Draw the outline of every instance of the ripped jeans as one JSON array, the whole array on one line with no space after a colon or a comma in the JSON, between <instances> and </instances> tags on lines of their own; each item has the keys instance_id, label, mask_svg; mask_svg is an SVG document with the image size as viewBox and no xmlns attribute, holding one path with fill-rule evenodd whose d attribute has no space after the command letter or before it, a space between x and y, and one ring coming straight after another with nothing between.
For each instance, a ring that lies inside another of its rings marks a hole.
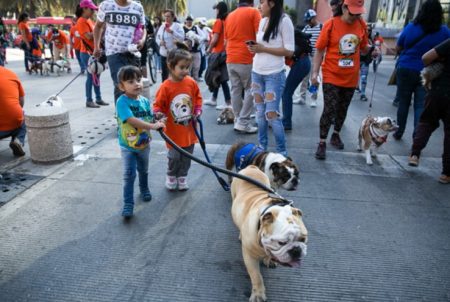
<instances>
[{"instance_id":1,"label":"ripped jeans","mask_svg":"<svg viewBox=\"0 0 450 302\"><path fill-rule=\"evenodd\" d=\"M256 109L256 115L258 127L258 140L260 146L267 150L268 144L268 126L271 126L276 142L276 151L287 156L285 133L280 114L280 103L286 80L285 70L281 71L282 72L267 75L263 75L253 72L252 73L252 95L253 93ZM277 113L275 117L268 117L273 112ZM262 101L257 101L262 99Z\"/></svg>"}]
</instances>

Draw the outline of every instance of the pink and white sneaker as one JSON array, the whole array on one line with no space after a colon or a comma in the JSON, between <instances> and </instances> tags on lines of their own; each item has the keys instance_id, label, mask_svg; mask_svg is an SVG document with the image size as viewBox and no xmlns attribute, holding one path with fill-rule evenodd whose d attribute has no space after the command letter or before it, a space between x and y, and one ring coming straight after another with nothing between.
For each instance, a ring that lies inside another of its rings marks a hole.
<instances>
[{"instance_id":1,"label":"pink and white sneaker","mask_svg":"<svg viewBox=\"0 0 450 302\"><path fill-rule=\"evenodd\" d=\"M177 188L177 178L174 176L168 176L167 174L166 178L165 187L170 191L175 191Z\"/></svg>"},{"instance_id":2,"label":"pink and white sneaker","mask_svg":"<svg viewBox=\"0 0 450 302\"><path fill-rule=\"evenodd\" d=\"M185 177L179 177L177 178L178 186L178 190L181 191L185 191L189 189L189 187L187 183L187 178Z\"/></svg>"}]
</instances>

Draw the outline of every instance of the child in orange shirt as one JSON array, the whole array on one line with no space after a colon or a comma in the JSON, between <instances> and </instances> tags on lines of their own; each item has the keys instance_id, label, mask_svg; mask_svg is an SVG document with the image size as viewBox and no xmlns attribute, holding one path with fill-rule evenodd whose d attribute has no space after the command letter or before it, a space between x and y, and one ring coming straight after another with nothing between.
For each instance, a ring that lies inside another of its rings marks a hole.
<instances>
[{"instance_id":1,"label":"child in orange shirt","mask_svg":"<svg viewBox=\"0 0 450 302\"><path fill-rule=\"evenodd\" d=\"M194 146L198 141L191 123L192 118L196 118L202 114L202 99L199 88L195 80L188 76L190 72L190 66L192 62L192 57L187 48L184 44L178 43L176 48L170 51L167 58L167 63L170 75L169 78L162 83L157 93L153 109L156 116L161 116L164 114L167 118L165 133L180 147L192 154L194 149ZM189 189L186 178L191 164L191 160L184 156L167 144L168 149L168 167L165 186L170 191L178 190L184 191Z\"/></svg>"}]
</instances>

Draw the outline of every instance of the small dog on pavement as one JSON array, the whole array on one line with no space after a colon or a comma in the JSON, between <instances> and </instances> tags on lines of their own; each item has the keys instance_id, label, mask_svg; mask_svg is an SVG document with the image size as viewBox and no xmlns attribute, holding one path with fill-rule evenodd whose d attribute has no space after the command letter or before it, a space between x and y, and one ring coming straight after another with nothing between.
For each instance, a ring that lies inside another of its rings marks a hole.
<instances>
[{"instance_id":1,"label":"small dog on pavement","mask_svg":"<svg viewBox=\"0 0 450 302\"><path fill-rule=\"evenodd\" d=\"M296 190L299 182L299 170L296 164L290 158L278 153L264 151L261 147L251 143L238 142L231 146L227 154L225 165L228 170L232 170L234 166L238 172L251 164L256 166L268 176L271 186L276 189L281 187L287 190Z\"/></svg>"},{"instance_id":2,"label":"small dog on pavement","mask_svg":"<svg viewBox=\"0 0 450 302\"><path fill-rule=\"evenodd\" d=\"M273 268L278 264L285 266L299 268L307 252L308 231L302 219L303 215L300 209L293 207L292 202L269 195L268 192L244 180L237 178L231 184L232 207L231 211L233 221L240 231L240 237L244 262L252 284L252 292L249 301L254 302L266 301L265 286L260 270L260 260L267 266ZM268 186L270 185L269 178L257 166L251 165L238 173L256 180Z\"/></svg>"},{"instance_id":3,"label":"small dog on pavement","mask_svg":"<svg viewBox=\"0 0 450 302\"><path fill-rule=\"evenodd\" d=\"M217 119L217 123L220 124L233 124L235 119L235 116L232 109L227 107L228 108L224 108Z\"/></svg>"},{"instance_id":4,"label":"small dog on pavement","mask_svg":"<svg viewBox=\"0 0 450 302\"><path fill-rule=\"evenodd\" d=\"M33 61L32 60L31 65L29 71L30 76L34 71L36 74L40 73L40 75L43 75L43 61L39 59L37 59Z\"/></svg>"},{"instance_id":5,"label":"small dog on pavement","mask_svg":"<svg viewBox=\"0 0 450 302\"><path fill-rule=\"evenodd\" d=\"M388 134L397 130L398 126L394 120L388 117L375 117L367 116L362 122L358 137L359 144L358 145L358 150L360 151L364 150L365 152L367 165L373 165L372 157L375 157L378 148L387 141Z\"/></svg>"}]
</instances>

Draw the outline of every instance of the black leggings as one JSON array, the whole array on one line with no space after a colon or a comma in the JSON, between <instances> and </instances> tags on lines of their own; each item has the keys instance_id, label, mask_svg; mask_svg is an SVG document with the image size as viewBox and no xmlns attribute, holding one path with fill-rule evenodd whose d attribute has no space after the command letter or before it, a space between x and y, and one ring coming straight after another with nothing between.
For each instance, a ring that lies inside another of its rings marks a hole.
<instances>
[{"instance_id":1,"label":"black leggings","mask_svg":"<svg viewBox=\"0 0 450 302\"><path fill-rule=\"evenodd\" d=\"M332 84L327 83L323 83L324 106L322 114L320 120L320 139L326 139L333 120L334 118L334 129L336 132L340 132L346 117L348 108L352 99L355 89L355 88L340 87Z\"/></svg>"},{"instance_id":2,"label":"black leggings","mask_svg":"<svg viewBox=\"0 0 450 302\"><path fill-rule=\"evenodd\" d=\"M431 135L439 126L439 121L442 120L444 125L444 149L442 157L442 163L443 167L442 174L450 176L450 93L428 93L425 98L425 107L417 126L413 140L412 155L420 156L421 151L425 148Z\"/></svg>"}]
</instances>

